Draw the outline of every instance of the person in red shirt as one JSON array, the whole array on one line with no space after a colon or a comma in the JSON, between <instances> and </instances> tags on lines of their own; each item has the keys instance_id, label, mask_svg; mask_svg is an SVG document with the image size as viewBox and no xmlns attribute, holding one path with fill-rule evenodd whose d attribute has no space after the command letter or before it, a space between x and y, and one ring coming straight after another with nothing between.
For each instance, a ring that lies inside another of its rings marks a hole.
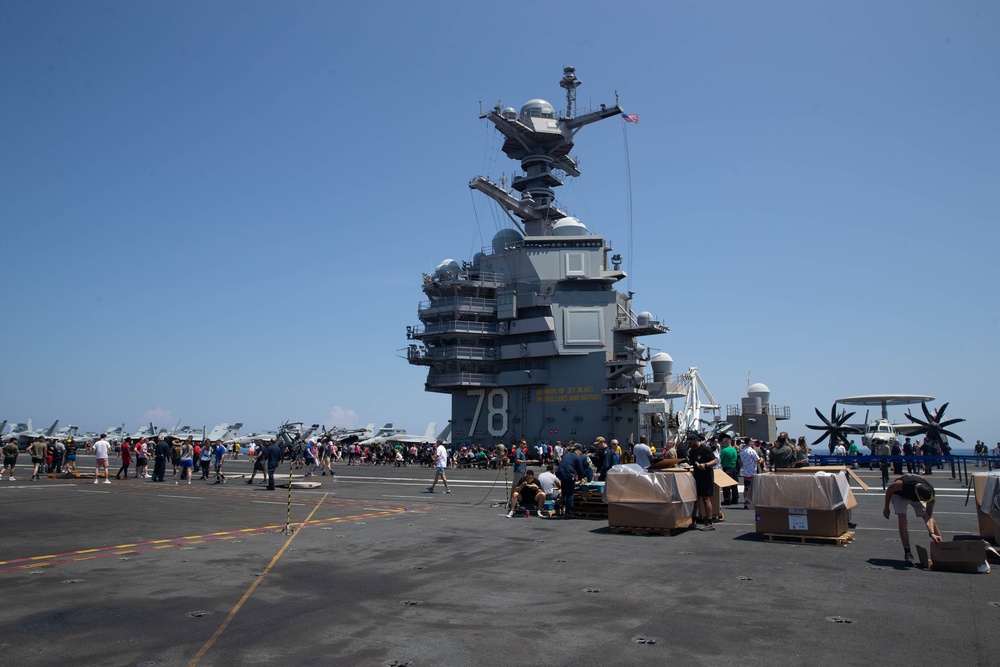
<instances>
[{"instance_id":1,"label":"person in red shirt","mask_svg":"<svg viewBox=\"0 0 1000 667\"><path fill-rule=\"evenodd\" d=\"M122 475L124 472L124 478L128 479L128 469L131 464L132 456L132 442L127 438L122 444L120 453L121 461L121 466L119 470L116 474L116 479L122 479Z\"/></svg>"}]
</instances>

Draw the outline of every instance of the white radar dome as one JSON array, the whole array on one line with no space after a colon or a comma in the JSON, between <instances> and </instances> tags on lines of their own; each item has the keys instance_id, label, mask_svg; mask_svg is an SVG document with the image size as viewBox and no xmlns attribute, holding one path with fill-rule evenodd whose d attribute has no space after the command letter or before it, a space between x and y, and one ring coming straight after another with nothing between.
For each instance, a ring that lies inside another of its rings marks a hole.
<instances>
[{"instance_id":1,"label":"white radar dome","mask_svg":"<svg viewBox=\"0 0 1000 667\"><path fill-rule=\"evenodd\" d=\"M507 107L502 110L501 114L504 118L509 120L513 120L517 118L517 111L512 107Z\"/></svg>"},{"instance_id":2,"label":"white radar dome","mask_svg":"<svg viewBox=\"0 0 1000 667\"><path fill-rule=\"evenodd\" d=\"M748 397L754 398L759 397L764 405L765 404L769 403L770 395L770 390L764 383L755 383L748 388Z\"/></svg>"},{"instance_id":3,"label":"white radar dome","mask_svg":"<svg viewBox=\"0 0 1000 667\"><path fill-rule=\"evenodd\" d=\"M670 355L664 352L660 352L653 356L650 360L650 364L654 374L671 374L674 361Z\"/></svg>"},{"instance_id":4,"label":"white radar dome","mask_svg":"<svg viewBox=\"0 0 1000 667\"><path fill-rule=\"evenodd\" d=\"M557 221L553 226L551 232L555 236L581 236L586 235L588 231L585 225L577 219L573 217L564 217Z\"/></svg>"},{"instance_id":5,"label":"white radar dome","mask_svg":"<svg viewBox=\"0 0 1000 667\"><path fill-rule=\"evenodd\" d=\"M523 120L531 117L550 118L555 118L555 113L554 109L550 103L542 99L532 99L525 103L520 110L520 118Z\"/></svg>"},{"instance_id":6,"label":"white radar dome","mask_svg":"<svg viewBox=\"0 0 1000 667\"><path fill-rule=\"evenodd\" d=\"M492 249L494 254L501 254L509 246L519 243L523 240L522 235L516 230L508 228L499 231L492 239Z\"/></svg>"},{"instance_id":7,"label":"white radar dome","mask_svg":"<svg viewBox=\"0 0 1000 667\"><path fill-rule=\"evenodd\" d=\"M436 268L435 273L439 276L447 274L457 274L460 270L460 265L456 260L450 259L444 259Z\"/></svg>"},{"instance_id":8,"label":"white radar dome","mask_svg":"<svg viewBox=\"0 0 1000 667\"><path fill-rule=\"evenodd\" d=\"M636 319L637 324L642 327L649 326L654 320L653 315L647 311L644 311L637 314Z\"/></svg>"},{"instance_id":9,"label":"white radar dome","mask_svg":"<svg viewBox=\"0 0 1000 667\"><path fill-rule=\"evenodd\" d=\"M481 252L477 252L473 257L472 264L474 268L479 269L480 266L485 255Z\"/></svg>"}]
</instances>

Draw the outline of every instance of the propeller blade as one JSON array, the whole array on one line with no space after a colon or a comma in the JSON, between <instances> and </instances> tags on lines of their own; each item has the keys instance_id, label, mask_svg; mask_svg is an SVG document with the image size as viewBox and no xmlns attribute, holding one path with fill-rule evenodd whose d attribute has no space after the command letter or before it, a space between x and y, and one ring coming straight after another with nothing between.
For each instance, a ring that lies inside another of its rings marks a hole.
<instances>
[{"instance_id":1,"label":"propeller blade","mask_svg":"<svg viewBox=\"0 0 1000 667\"><path fill-rule=\"evenodd\" d=\"M816 445L822 442L822 441L826 439L829 434L828 432L822 435L812 443L812 445Z\"/></svg>"},{"instance_id":2,"label":"propeller blade","mask_svg":"<svg viewBox=\"0 0 1000 667\"><path fill-rule=\"evenodd\" d=\"M954 438L961 442L965 441L959 436L948 430L940 429L940 433L949 437Z\"/></svg>"}]
</instances>

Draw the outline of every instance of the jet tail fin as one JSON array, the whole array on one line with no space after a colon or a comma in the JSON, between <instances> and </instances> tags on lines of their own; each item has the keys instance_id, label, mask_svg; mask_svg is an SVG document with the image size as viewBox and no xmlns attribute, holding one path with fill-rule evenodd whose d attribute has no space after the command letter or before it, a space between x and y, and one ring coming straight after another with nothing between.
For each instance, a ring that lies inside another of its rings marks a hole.
<instances>
[{"instance_id":1,"label":"jet tail fin","mask_svg":"<svg viewBox=\"0 0 1000 667\"><path fill-rule=\"evenodd\" d=\"M424 435L424 438L431 442L435 437L436 426L436 422L430 422Z\"/></svg>"},{"instance_id":2,"label":"jet tail fin","mask_svg":"<svg viewBox=\"0 0 1000 667\"><path fill-rule=\"evenodd\" d=\"M443 443L447 444L451 443L452 428L452 424L449 422L443 430L437 435L437 439L441 439Z\"/></svg>"}]
</instances>

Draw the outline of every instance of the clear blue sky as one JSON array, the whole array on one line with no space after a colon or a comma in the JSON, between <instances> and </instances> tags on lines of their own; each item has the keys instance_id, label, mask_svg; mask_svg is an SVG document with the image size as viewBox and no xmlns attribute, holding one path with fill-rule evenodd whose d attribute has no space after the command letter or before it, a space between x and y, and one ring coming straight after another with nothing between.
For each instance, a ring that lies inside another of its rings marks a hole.
<instances>
[{"instance_id":1,"label":"clear blue sky","mask_svg":"<svg viewBox=\"0 0 1000 667\"><path fill-rule=\"evenodd\" d=\"M750 378L770 385L774 402L792 407L788 430L796 435L839 395L885 392L926 393L951 402L947 416L969 419L955 429L968 441L1000 439L994 418L1000 329L995 262L1000 206L1000 5L994 2L702 2L576 3L88 2L7 1L0 6L0 221L3 246L0 420L72 423L93 431L123 422L132 430L152 417L158 426L243 421L245 430L266 430L287 419L341 425L391 421L417 432L450 418L447 397L423 392L425 370L399 359L407 324L415 324L422 276L445 258L468 259L494 235L502 216L466 184L473 175L513 173L494 130L477 113L499 101L514 107L539 96L562 108L561 67L577 67L580 105L620 102L642 122L627 126L633 210L632 255L629 249L623 124L611 119L581 130L576 147L584 175L556 193L562 204L625 255L637 308L657 314L673 332L646 342L673 355L678 371L696 364L720 403L737 404Z\"/></svg>"}]
</instances>

